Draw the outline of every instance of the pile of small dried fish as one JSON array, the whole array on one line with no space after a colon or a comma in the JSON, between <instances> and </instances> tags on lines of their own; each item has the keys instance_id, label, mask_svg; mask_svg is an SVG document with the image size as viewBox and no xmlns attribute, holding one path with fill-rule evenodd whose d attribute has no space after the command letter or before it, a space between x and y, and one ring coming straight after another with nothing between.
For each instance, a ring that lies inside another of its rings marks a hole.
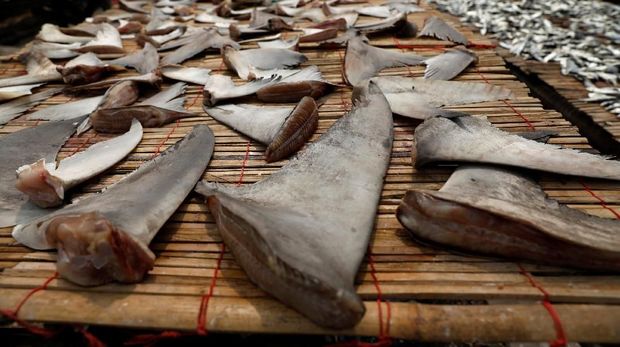
<instances>
[{"instance_id":1,"label":"pile of small dried fish","mask_svg":"<svg viewBox=\"0 0 620 347\"><path fill-rule=\"evenodd\" d=\"M572 75L583 82L589 91L588 101L598 101L609 111L620 116L620 87L617 86L620 81L620 6L603 1L593 0L548 0L544 1L528 0L515 1L511 0L429 0L440 8L479 28L482 34L489 34L499 39L501 45L515 54L545 62L555 61L561 64L562 73ZM599 87L595 84L599 81L609 83L609 87Z\"/></svg>"}]
</instances>

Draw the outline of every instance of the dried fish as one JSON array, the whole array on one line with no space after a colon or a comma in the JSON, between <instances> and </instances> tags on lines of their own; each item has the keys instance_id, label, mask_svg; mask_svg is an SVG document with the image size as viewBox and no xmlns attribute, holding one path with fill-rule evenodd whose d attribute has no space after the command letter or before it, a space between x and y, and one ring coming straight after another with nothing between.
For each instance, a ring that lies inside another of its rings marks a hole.
<instances>
[{"instance_id":1,"label":"dried fish","mask_svg":"<svg viewBox=\"0 0 620 347\"><path fill-rule=\"evenodd\" d=\"M103 23L99 25L100 30L97 33L95 39L86 43L79 48L75 49L77 51L83 53L88 52L92 52L100 54L109 53L124 53L124 51L120 34L115 27L107 23Z\"/></svg>"},{"instance_id":2,"label":"dried fish","mask_svg":"<svg viewBox=\"0 0 620 347\"><path fill-rule=\"evenodd\" d=\"M335 38L338 33L338 29L335 28L321 29L305 28L302 29L304 34L299 40L299 42L316 42L323 41Z\"/></svg>"},{"instance_id":3,"label":"dried fish","mask_svg":"<svg viewBox=\"0 0 620 347\"><path fill-rule=\"evenodd\" d=\"M276 34L251 38L246 39L238 41L239 44L245 43L256 42L261 42L274 40L279 39L283 36L281 35L283 34L277 33ZM278 48L276 47L271 47L274 48Z\"/></svg>"},{"instance_id":4,"label":"dried fish","mask_svg":"<svg viewBox=\"0 0 620 347\"><path fill-rule=\"evenodd\" d=\"M194 21L201 23L212 23L217 24L215 23L225 24L238 23L238 20L234 19L224 18L210 13L204 12L203 12L199 14L194 18Z\"/></svg>"},{"instance_id":5,"label":"dried fish","mask_svg":"<svg viewBox=\"0 0 620 347\"><path fill-rule=\"evenodd\" d=\"M23 85L13 86L0 88L0 102L14 99L33 94L31 90L42 85L42 83L37 84Z\"/></svg>"},{"instance_id":6,"label":"dried fish","mask_svg":"<svg viewBox=\"0 0 620 347\"><path fill-rule=\"evenodd\" d=\"M101 193L86 197L51 214L27 224L17 226L13 231L13 238L26 246L37 249L58 248L57 270L64 278L81 285L99 285L113 281L131 283L140 281L153 266L155 256L147 247L162 226L183 201L204 172L213 152L214 136L206 125L198 125L183 139L117 183L109 187Z\"/></svg>"},{"instance_id":7,"label":"dried fish","mask_svg":"<svg viewBox=\"0 0 620 347\"><path fill-rule=\"evenodd\" d=\"M107 72L118 71L122 69L113 65L105 64L93 53L89 52L90 53L83 54L67 62L64 67L60 66L57 67L57 71L61 73L63 81L68 84L75 85L91 83L101 80Z\"/></svg>"},{"instance_id":8,"label":"dried fish","mask_svg":"<svg viewBox=\"0 0 620 347\"><path fill-rule=\"evenodd\" d=\"M257 42L258 46L261 48L268 48L289 49L293 49L293 50L297 48L299 41L299 36L296 36L292 38L287 40L285 40L279 39L271 41Z\"/></svg>"},{"instance_id":9,"label":"dried fish","mask_svg":"<svg viewBox=\"0 0 620 347\"><path fill-rule=\"evenodd\" d=\"M339 18L335 19L328 19L325 21L310 26L310 28L325 29L331 29L329 28L340 30L346 30L352 26L353 25L349 26L347 20L344 18Z\"/></svg>"},{"instance_id":10,"label":"dried fish","mask_svg":"<svg viewBox=\"0 0 620 347\"><path fill-rule=\"evenodd\" d=\"M98 24L92 23L82 22L77 25L69 27L63 28L58 28L61 32L67 35L74 36L89 36L94 37L100 28Z\"/></svg>"},{"instance_id":11,"label":"dried fish","mask_svg":"<svg viewBox=\"0 0 620 347\"><path fill-rule=\"evenodd\" d=\"M328 16L340 15L348 13L359 13L357 11L363 8L363 5L341 6L332 6L328 3L326 2L321 4L321 8L325 15Z\"/></svg>"},{"instance_id":12,"label":"dried fish","mask_svg":"<svg viewBox=\"0 0 620 347\"><path fill-rule=\"evenodd\" d=\"M362 15L375 17L382 18L387 18L391 16L392 14L392 9L388 6L384 6L378 5L380 6L364 6L360 7L355 10L358 13Z\"/></svg>"},{"instance_id":13,"label":"dried fish","mask_svg":"<svg viewBox=\"0 0 620 347\"><path fill-rule=\"evenodd\" d=\"M11 120L17 117L31 108L59 92L60 92L60 88L51 88L41 92L20 97L11 101L0 104L0 125L4 125Z\"/></svg>"},{"instance_id":14,"label":"dried fish","mask_svg":"<svg viewBox=\"0 0 620 347\"><path fill-rule=\"evenodd\" d=\"M31 84L36 84L40 85L47 82L62 80L62 76L56 69L56 65L49 60L46 56L39 51L30 51L26 56L26 66L27 74L19 76L0 79L0 88Z\"/></svg>"},{"instance_id":15,"label":"dried fish","mask_svg":"<svg viewBox=\"0 0 620 347\"><path fill-rule=\"evenodd\" d=\"M438 192L433 191L417 190L407 192L396 212L400 222L417 238L471 252L532 261L540 263L589 269L619 271L620 267L620 221L591 216L579 210L569 208L548 198L540 186L530 179L516 172L504 168L489 166L467 166L458 168Z\"/></svg>"},{"instance_id":16,"label":"dried fish","mask_svg":"<svg viewBox=\"0 0 620 347\"><path fill-rule=\"evenodd\" d=\"M340 35L335 38L327 40L321 43L320 42L320 47L327 48L336 48L340 47L345 46L347 45L348 41L358 36L359 36L359 34L357 30L353 29L349 29L344 33Z\"/></svg>"},{"instance_id":17,"label":"dried fish","mask_svg":"<svg viewBox=\"0 0 620 347\"><path fill-rule=\"evenodd\" d=\"M438 7L459 17L462 21L470 23L478 27L482 34L487 34L497 39L502 47L509 49L513 53L531 59L546 62L554 61L561 64L563 74L569 74L582 81L588 89L601 81L607 82L608 86L615 90L615 96L603 101L603 107L620 116L620 89L616 84L620 79L620 71L616 68L620 63L620 52L617 48L620 38L620 27L617 23L620 16L620 7L604 1L581 0L512 1L508 0L432 0Z\"/></svg>"},{"instance_id":18,"label":"dried fish","mask_svg":"<svg viewBox=\"0 0 620 347\"><path fill-rule=\"evenodd\" d=\"M263 11L254 10L250 20L249 27L253 29L264 29L270 32L279 32L285 30L293 30L292 23L293 25L294 20L288 19L275 15L263 12Z\"/></svg>"},{"instance_id":19,"label":"dried fish","mask_svg":"<svg viewBox=\"0 0 620 347\"><path fill-rule=\"evenodd\" d=\"M467 38L461 33L449 25L444 21L438 17L432 16L425 20L424 25L419 35L420 36L428 36L438 38L438 39L451 41L459 44L466 45L468 42Z\"/></svg>"},{"instance_id":20,"label":"dried fish","mask_svg":"<svg viewBox=\"0 0 620 347\"><path fill-rule=\"evenodd\" d=\"M365 83L366 80L374 76L380 71L385 68L391 67L421 64L424 60L421 56L411 53L398 52L380 48L369 45L366 37L359 35L348 40L345 56L344 71L344 75L348 83L355 86Z\"/></svg>"},{"instance_id":21,"label":"dried fish","mask_svg":"<svg viewBox=\"0 0 620 347\"><path fill-rule=\"evenodd\" d=\"M364 34L374 34L388 32L394 32L396 37L415 37L418 28L412 23L407 20L407 15L404 13L398 13L398 12L387 18L377 21L360 24L357 24L353 27Z\"/></svg>"},{"instance_id":22,"label":"dried fish","mask_svg":"<svg viewBox=\"0 0 620 347\"><path fill-rule=\"evenodd\" d=\"M203 104L207 106L213 106L222 100L242 97L251 95L255 93L265 86L272 85L281 80L281 76L274 76L267 78L260 78L241 85L236 86L229 76L219 75L212 75L211 77L205 85L203 91Z\"/></svg>"},{"instance_id":23,"label":"dried fish","mask_svg":"<svg viewBox=\"0 0 620 347\"><path fill-rule=\"evenodd\" d=\"M29 202L26 196L15 188L15 172L21 166L27 163L31 163L41 158L45 158L49 162L54 162L58 151L75 130L78 120L66 120L57 122L51 122L34 127L25 129L0 137L0 177L0 227L5 227L27 222L34 218L50 213L49 210L42 209ZM24 152L24 148L29 149Z\"/></svg>"},{"instance_id":24,"label":"dried fish","mask_svg":"<svg viewBox=\"0 0 620 347\"><path fill-rule=\"evenodd\" d=\"M37 36L38 39L49 42L62 43L85 43L91 41L93 37L87 36L72 36L62 33L57 25L47 23L43 24Z\"/></svg>"},{"instance_id":25,"label":"dried fish","mask_svg":"<svg viewBox=\"0 0 620 347\"><path fill-rule=\"evenodd\" d=\"M430 118L417 127L414 137L415 145L415 165L419 167L432 162L443 162L450 161L484 163L512 166L561 174L598 178L620 180L620 161L608 160L604 157L575 150L541 143L510 134L496 128L485 119L468 116L450 118L438 117Z\"/></svg>"},{"instance_id":26,"label":"dried fish","mask_svg":"<svg viewBox=\"0 0 620 347\"><path fill-rule=\"evenodd\" d=\"M322 75L317 66L312 65L283 78L278 82L273 83L263 87L256 91L258 99L265 102L297 102L306 96L317 99L331 92L336 85L323 79Z\"/></svg>"},{"instance_id":27,"label":"dried fish","mask_svg":"<svg viewBox=\"0 0 620 347\"><path fill-rule=\"evenodd\" d=\"M93 127L97 132L118 133L123 132L128 130L132 123L132 119L137 119L144 127L158 127L181 118L192 117L196 115L186 111L183 106L185 99L184 97L175 98L184 92L186 85L180 82L168 88L135 105L128 106L130 103L119 104L112 107L100 107L90 115L90 121Z\"/></svg>"},{"instance_id":28,"label":"dried fish","mask_svg":"<svg viewBox=\"0 0 620 347\"><path fill-rule=\"evenodd\" d=\"M168 65L160 68L162 75L167 78L201 85L206 85L210 77L211 69L192 67L184 67L180 65Z\"/></svg>"},{"instance_id":29,"label":"dried fish","mask_svg":"<svg viewBox=\"0 0 620 347\"><path fill-rule=\"evenodd\" d=\"M223 52L223 58L224 62L229 69L237 72L238 76L242 79L247 80L251 80L256 78L256 70L265 70L287 68L293 67L307 61L307 57L300 53L286 49L270 48L249 49L240 51L230 47L224 47Z\"/></svg>"},{"instance_id":30,"label":"dried fish","mask_svg":"<svg viewBox=\"0 0 620 347\"><path fill-rule=\"evenodd\" d=\"M61 205L65 197L66 192L73 187L105 171L128 155L137 145L142 137L142 127L139 121L134 120L129 131L120 136L94 144L84 151L71 156L60 161L57 167L55 162L46 163L45 157L32 164L19 167L16 172L17 176L16 188L28 196L30 201L40 207L47 208Z\"/></svg>"},{"instance_id":31,"label":"dried fish","mask_svg":"<svg viewBox=\"0 0 620 347\"><path fill-rule=\"evenodd\" d=\"M318 107L312 97L304 97L295 108L291 107L272 107L243 104L235 105L225 105L212 108L204 107L205 112L217 120L250 137L268 146L265 156L267 162L274 162L285 158L299 150L313 134L318 124Z\"/></svg>"},{"instance_id":32,"label":"dried fish","mask_svg":"<svg viewBox=\"0 0 620 347\"><path fill-rule=\"evenodd\" d=\"M98 108L113 108L128 105L134 103L138 99L139 95L139 89L138 85L135 81L127 80L123 80L116 83L109 88L104 95Z\"/></svg>"},{"instance_id":33,"label":"dried fish","mask_svg":"<svg viewBox=\"0 0 620 347\"><path fill-rule=\"evenodd\" d=\"M54 105L49 106L30 114L25 117L29 120L41 120L58 121L76 118L87 115L94 111L101 102L103 98L103 95L100 96L90 97L71 102Z\"/></svg>"},{"instance_id":34,"label":"dried fish","mask_svg":"<svg viewBox=\"0 0 620 347\"><path fill-rule=\"evenodd\" d=\"M433 80L427 80L420 78L392 77L375 77L373 79L385 95L393 112L400 115L416 119L424 119L438 115L448 117L456 115L462 115L462 113L444 109L440 107L510 99L513 95L510 89L486 83L479 83Z\"/></svg>"},{"instance_id":35,"label":"dried fish","mask_svg":"<svg viewBox=\"0 0 620 347\"><path fill-rule=\"evenodd\" d=\"M135 34L140 33L143 29L143 24L137 21L130 21L120 20L119 23L118 30L121 35Z\"/></svg>"},{"instance_id":36,"label":"dried fish","mask_svg":"<svg viewBox=\"0 0 620 347\"><path fill-rule=\"evenodd\" d=\"M121 81L133 81L146 86L150 86L156 88L160 87L162 79L158 72L154 72L136 76L130 76L99 81L89 84L65 88L64 92L69 94L98 93Z\"/></svg>"},{"instance_id":37,"label":"dried fish","mask_svg":"<svg viewBox=\"0 0 620 347\"><path fill-rule=\"evenodd\" d=\"M148 2L149 1L133 0L120 0L119 2L120 8L130 11L135 12L148 14L150 12L144 8L144 4L145 6Z\"/></svg>"},{"instance_id":38,"label":"dried fish","mask_svg":"<svg viewBox=\"0 0 620 347\"><path fill-rule=\"evenodd\" d=\"M123 57L108 61L109 64L135 68L140 74L145 74L153 72L158 68L159 64L159 56L157 50L151 44L147 43L142 50L132 53Z\"/></svg>"},{"instance_id":39,"label":"dried fish","mask_svg":"<svg viewBox=\"0 0 620 347\"><path fill-rule=\"evenodd\" d=\"M376 210L389 160L393 136L393 124L389 106L378 88L371 84L355 92L358 97L352 110L338 121L317 141L309 145L281 169L258 183L238 188L211 183L200 182L195 190L205 196L210 210L214 216L222 238L250 279L261 288L323 327L339 329L352 327L363 317L364 307L353 286L358 269L366 251L375 220Z\"/></svg>"},{"instance_id":40,"label":"dried fish","mask_svg":"<svg viewBox=\"0 0 620 347\"><path fill-rule=\"evenodd\" d=\"M236 41L245 40L249 38L256 38L254 37L265 35L270 33L270 31L266 29L260 29L252 28L247 24L233 24L235 23L229 25L228 30L229 35L232 39Z\"/></svg>"},{"instance_id":41,"label":"dried fish","mask_svg":"<svg viewBox=\"0 0 620 347\"><path fill-rule=\"evenodd\" d=\"M229 38L222 36L215 30L208 30L206 31L200 31L191 41L177 49L177 50L163 57L161 61L162 65L178 64L208 49L221 49L227 46L239 48L238 44Z\"/></svg>"},{"instance_id":42,"label":"dried fish","mask_svg":"<svg viewBox=\"0 0 620 347\"><path fill-rule=\"evenodd\" d=\"M158 51L164 51L180 47L188 44L194 41L201 36L202 32L207 31L203 29L199 29L194 31L186 31L185 35L173 40L167 42L158 47Z\"/></svg>"},{"instance_id":43,"label":"dried fish","mask_svg":"<svg viewBox=\"0 0 620 347\"><path fill-rule=\"evenodd\" d=\"M73 50L79 48L82 44L78 42L67 44L55 43L36 40L32 46L32 50L40 52L48 58L53 59L64 59L76 57L80 54Z\"/></svg>"},{"instance_id":44,"label":"dried fish","mask_svg":"<svg viewBox=\"0 0 620 347\"><path fill-rule=\"evenodd\" d=\"M325 21L327 17L323 10L320 8L293 8L286 6L278 4L275 9L275 13L279 15L284 15L301 19L307 19L312 21L318 23Z\"/></svg>"},{"instance_id":45,"label":"dried fish","mask_svg":"<svg viewBox=\"0 0 620 347\"><path fill-rule=\"evenodd\" d=\"M458 46L454 48L448 49L444 53L425 60L426 68L424 78L432 80L450 80L455 77L468 67L472 63L476 63L478 59L476 55L473 51L469 50L462 46Z\"/></svg>"},{"instance_id":46,"label":"dried fish","mask_svg":"<svg viewBox=\"0 0 620 347\"><path fill-rule=\"evenodd\" d=\"M159 48L163 44L170 41L180 38L185 33L186 29L185 27L177 27L168 33L160 35L153 35L139 34L136 36L136 40L139 45L143 47L148 43L149 43L155 47Z\"/></svg>"}]
</instances>

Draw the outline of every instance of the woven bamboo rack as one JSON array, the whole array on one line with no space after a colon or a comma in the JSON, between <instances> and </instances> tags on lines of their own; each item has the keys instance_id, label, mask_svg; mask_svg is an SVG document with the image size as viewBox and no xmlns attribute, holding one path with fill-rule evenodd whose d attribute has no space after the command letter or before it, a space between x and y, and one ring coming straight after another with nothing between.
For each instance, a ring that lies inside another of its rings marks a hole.
<instances>
[{"instance_id":1,"label":"woven bamboo rack","mask_svg":"<svg viewBox=\"0 0 620 347\"><path fill-rule=\"evenodd\" d=\"M395 217L395 209L406 191L414 188L438 190L455 168L450 166L415 169L412 165L411 152L413 133L419 122L395 116L395 135L391 160L376 218L376 225L367 256L359 271L357 291L365 301L367 311L363 319L355 328L345 331L331 331L320 328L270 297L251 283L223 245L212 216L199 196L193 192L165 225L150 246L157 256L154 268L143 282L133 285L112 284L91 288L78 287L62 279L53 279L47 288L31 296L19 311L19 317L27 321L49 323L75 323L161 330L195 331L201 298L213 287L207 310L207 330L220 332L326 334L366 336L388 335L392 337L425 341L548 341L556 338L557 329L542 301L547 293L570 341L620 342L620 276L465 255L419 244L410 239ZM160 128L146 128L142 142L127 158L104 174L83 184L73 198L93 193L114 182L181 138L196 124L208 124L216 136L215 152L203 178L211 181L251 184L279 169L285 162L265 164L264 147L212 119L202 111L201 86L190 86L186 92L186 108L196 113L196 117L184 119ZM460 30L474 43L480 61L456 79L501 85L511 89L516 96L513 100L462 106L454 109L487 116L492 123L511 133L543 128L558 132L549 142L567 147L594 152L577 130L557 112L545 110L538 99L531 97L527 88L505 66L504 60L495 52L493 42L472 32L449 16L430 10L409 15L420 28L429 14L441 16ZM55 271L55 252L35 251L18 244L10 236L10 228L0 229L0 308L13 308L29 291L42 285ZM620 183L614 182L541 174L538 179L548 195L564 204L602 217L615 218L620 211ZM310 58L305 65L316 64L328 80L342 84L341 66L345 50L318 50L315 44L303 44L300 50ZM316 139L350 108L351 88L339 87L321 108ZM391 37L371 38L371 44L399 50L412 50L427 57L436 54L451 43L430 39L395 39ZM110 137L92 131L70 138L59 154L60 159ZM219 55L210 54L187 61L184 65L212 68L214 73L228 74ZM9 133L38 124L21 117L0 128L0 133ZM423 67L385 69L381 75L423 76ZM24 73L22 64L10 62L0 65L2 77ZM69 97L58 95L39 105L36 109L68 101ZM132 39L124 42L127 52L137 49Z\"/></svg>"}]
</instances>

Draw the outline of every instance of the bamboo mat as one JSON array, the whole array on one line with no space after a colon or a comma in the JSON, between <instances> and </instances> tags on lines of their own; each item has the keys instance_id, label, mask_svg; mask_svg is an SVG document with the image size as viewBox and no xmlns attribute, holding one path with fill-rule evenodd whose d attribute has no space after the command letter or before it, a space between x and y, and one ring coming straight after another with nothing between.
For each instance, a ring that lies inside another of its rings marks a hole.
<instances>
[{"instance_id":1,"label":"bamboo mat","mask_svg":"<svg viewBox=\"0 0 620 347\"><path fill-rule=\"evenodd\" d=\"M619 342L620 335L620 275L580 271L457 254L419 244L411 240L393 214L405 191L415 188L438 190L454 169L449 166L413 169L411 151L414 128L420 123L395 116L394 144L367 259L359 270L357 291L365 301L367 313L357 327L346 331L328 331L320 328L268 296L250 282L223 245L212 216L197 194L192 193L170 219L150 245L157 255L154 268L142 283L131 285L112 284L91 288L82 288L61 279L52 279L47 288L29 298L19 312L19 318L34 322L95 324L132 328L170 329L194 332L202 296L210 292L206 317L208 331L376 336L380 335L425 341L549 341L556 337L555 323L541 302L547 295L558 313L568 339L574 341ZM103 175L85 183L73 197L93 193L114 182L184 136L195 124L208 124L216 136L215 151L203 179L234 184L249 184L259 181L286 163L265 164L264 156L265 147L218 123L203 112L201 86L188 86L186 108L198 114L161 128L146 128L143 140L128 157ZM493 42L473 33L448 16L430 10L409 15L420 28L425 17L432 13L448 20L476 44L480 62L456 79L506 86L515 93L516 98L507 102L491 102L454 108L475 114L486 115L493 124L509 132L522 132L532 128L556 130L558 134L550 143L594 152L572 125L556 112L544 110L538 99L529 96L528 89L511 74L493 48ZM29 291L42 285L55 271L55 252L34 251L17 244L10 236L10 228L0 229L0 308L13 308ZM545 191L560 202L598 216L613 218L620 214L620 183L543 174L538 178ZM342 83L341 68L345 50L322 51L307 43L300 50L310 58L307 64L317 64L326 78L334 83ZM336 90L321 108L316 139L350 108L351 90L346 86ZM370 40L373 44L399 50L413 50L419 54L430 56L442 52L437 49L450 43L429 39L401 39L380 37ZM91 131L79 137L73 136L62 149L60 159L110 137ZM187 61L184 65L212 68L214 73L227 73L219 55L210 54ZM385 69L381 75L423 76L423 67ZM20 117L1 128L0 133L7 133L38 124ZM24 72L22 64L0 64L0 71L4 77ZM59 95L45 102L36 109L68 101L68 97ZM124 41L127 51L137 49L132 41Z\"/></svg>"}]
</instances>

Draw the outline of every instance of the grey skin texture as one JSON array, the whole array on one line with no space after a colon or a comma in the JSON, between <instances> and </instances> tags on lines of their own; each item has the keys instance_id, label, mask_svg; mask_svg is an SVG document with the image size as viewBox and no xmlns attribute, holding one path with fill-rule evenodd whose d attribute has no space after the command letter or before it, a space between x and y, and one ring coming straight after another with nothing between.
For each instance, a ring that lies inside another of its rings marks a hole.
<instances>
[{"instance_id":1,"label":"grey skin texture","mask_svg":"<svg viewBox=\"0 0 620 347\"><path fill-rule=\"evenodd\" d=\"M555 265L590 269L620 271L620 221L593 216L565 206L549 198L537 183L511 169L493 166L465 166L456 170L442 188L438 191L415 190L407 192L397 211L398 220L417 238L465 251Z\"/></svg>"},{"instance_id":2,"label":"grey skin texture","mask_svg":"<svg viewBox=\"0 0 620 347\"><path fill-rule=\"evenodd\" d=\"M35 94L28 95L0 104L0 125L3 125L30 109L62 90L59 88L52 88Z\"/></svg>"},{"instance_id":3,"label":"grey skin texture","mask_svg":"<svg viewBox=\"0 0 620 347\"><path fill-rule=\"evenodd\" d=\"M216 30L207 30L194 36L194 39L165 56L161 60L161 65L179 64L188 59L208 49L222 49L223 47L230 46L238 49L239 45L228 37L220 35Z\"/></svg>"},{"instance_id":4,"label":"grey skin texture","mask_svg":"<svg viewBox=\"0 0 620 347\"><path fill-rule=\"evenodd\" d=\"M27 74L19 76L11 77L0 79L0 87L6 87L35 84L40 84L48 82L62 80L62 76L56 69L56 65L41 52L37 51L30 51L26 59L26 66Z\"/></svg>"},{"instance_id":5,"label":"grey skin texture","mask_svg":"<svg viewBox=\"0 0 620 347\"><path fill-rule=\"evenodd\" d=\"M347 81L350 85L355 86L365 83L366 80L373 77L383 69L391 67L414 65L421 64L425 59L413 53L405 53L393 51L372 46L367 43L367 38L361 35L349 39L347 45L347 49L345 54L344 73Z\"/></svg>"},{"instance_id":6,"label":"grey skin texture","mask_svg":"<svg viewBox=\"0 0 620 347\"><path fill-rule=\"evenodd\" d=\"M125 67L131 67L135 69L141 74L145 74L150 73L154 71L158 68L159 64L159 56L157 51L155 47L149 43L146 43L143 49L120 58L115 59L107 62L108 64L124 66Z\"/></svg>"},{"instance_id":7,"label":"grey skin texture","mask_svg":"<svg viewBox=\"0 0 620 347\"><path fill-rule=\"evenodd\" d=\"M16 171L20 166L32 163L42 158L49 162L55 161L58 152L67 139L72 135L81 119L74 119L43 124L35 127L26 129L0 137L0 186L0 227L5 227L27 222L37 217L50 213L51 211L40 208L28 201L28 197L15 188ZM24 152L24 148L29 149Z\"/></svg>"},{"instance_id":8,"label":"grey skin texture","mask_svg":"<svg viewBox=\"0 0 620 347\"><path fill-rule=\"evenodd\" d=\"M430 117L440 115L446 117L458 115L463 115L463 113L444 109L440 107L509 99L513 96L510 89L485 83L477 83L453 81L427 80L420 78L411 78L391 76L389 77L376 77L372 79L380 88L389 102L392 112L406 117L423 120Z\"/></svg>"},{"instance_id":9,"label":"grey skin texture","mask_svg":"<svg viewBox=\"0 0 620 347\"><path fill-rule=\"evenodd\" d=\"M463 162L484 163L511 166L562 174L607 179L620 180L620 161L608 160L604 157L548 144L541 143L499 130L485 119L468 116L451 118L437 117L430 118L417 127L414 135L415 149L413 153L417 167L434 162Z\"/></svg>"},{"instance_id":10,"label":"grey skin texture","mask_svg":"<svg viewBox=\"0 0 620 347\"><path fill-rule=\"evenodd\" d=\"M309 145L279 171L255 184L236 188L202 181L195 190L205 196L223 239L252 281L278 299L306 316L318 325L329 328L346 328L354 326L363 316L365 309L353 286L358 268L366 251L373 226L384 178L389 162L393 137L393 123L388 104L378 88L372 84L356 92L356 102L351 112L341 118L317 141Z\"/></svg>"},{"instance_id":11,"label":"grey skin texture","mask_svg":"<svg viewBox=\"0 0 620 347\"><path fill-rule=\"evenodd\" d=\"M225 63L230 70L234 70L241 79L246 80L251 80L256 79L255 69L264 70L287 68L293 67L307 61L307 57L300 53L286 49L276 48L265 48L241 50L237 50L231 47L225 47L223 50L223 58Z\"/></svg>"},{"instance_id":12,"label":"grey skin texture","mask_svg":"<svg viewBox=\"0 0 620 347\"><path fill-rule=\"evenodd\" d=\"M457 76L471 64L476 62L478 60L475 52L468 50L462 46L458 46L447 50L443 53L425 60L425 64L427 65L424 76L425 79L436 80L450 80Z\"/></svg>"},{"instance_id":13,"label":"grey skin texture","mask_svg":"<svg viewBox=\"0 0 620 347\"><path fill-rule=\"evenodd\" d=\"M468 42L467 38L461 33L449 25L437 16L433 16L426 19L423 27L419 35L420 36L427 36L449 41L464 45L466 45Z\"/></svg>"},{"instance_id":14,"label":"grey skin texture","mask_svg":"<svg viewBox=\"0 0 620 347\"><path fill-rule=\"evenodd\" d=\"M35 249L46 249L57 248L59 254L57 262L58 271L64 278L81 285L98 285L112 281L127 282L139 282L152 267L155 256L147 246L162 226L188 195L205 170L213 152L214 135L206 125L198 125L183 139L117 183L107 188L101 193L88 196L49 215L14 228L13 236L18 242ZM66 218L76 218L78 227L72 227L68 221L64 234L58 225ZM79 228L80 219L87 225L89 220L95 220L94 227Z\"/></svg>"},{"instance_id":15,"label":"grey skin texture","mask_svg":"<svg viewBox=\"0 0 620 347\"><path fill-rule=\"evenodd\" d=\"M229 104L218 107L203 107L205 112L215 119L252 138L262 143L267 145L271 142L282 125L293 110L293 107L279 107L259 106L248 104Z\"/></svg>"}]
</instances>

